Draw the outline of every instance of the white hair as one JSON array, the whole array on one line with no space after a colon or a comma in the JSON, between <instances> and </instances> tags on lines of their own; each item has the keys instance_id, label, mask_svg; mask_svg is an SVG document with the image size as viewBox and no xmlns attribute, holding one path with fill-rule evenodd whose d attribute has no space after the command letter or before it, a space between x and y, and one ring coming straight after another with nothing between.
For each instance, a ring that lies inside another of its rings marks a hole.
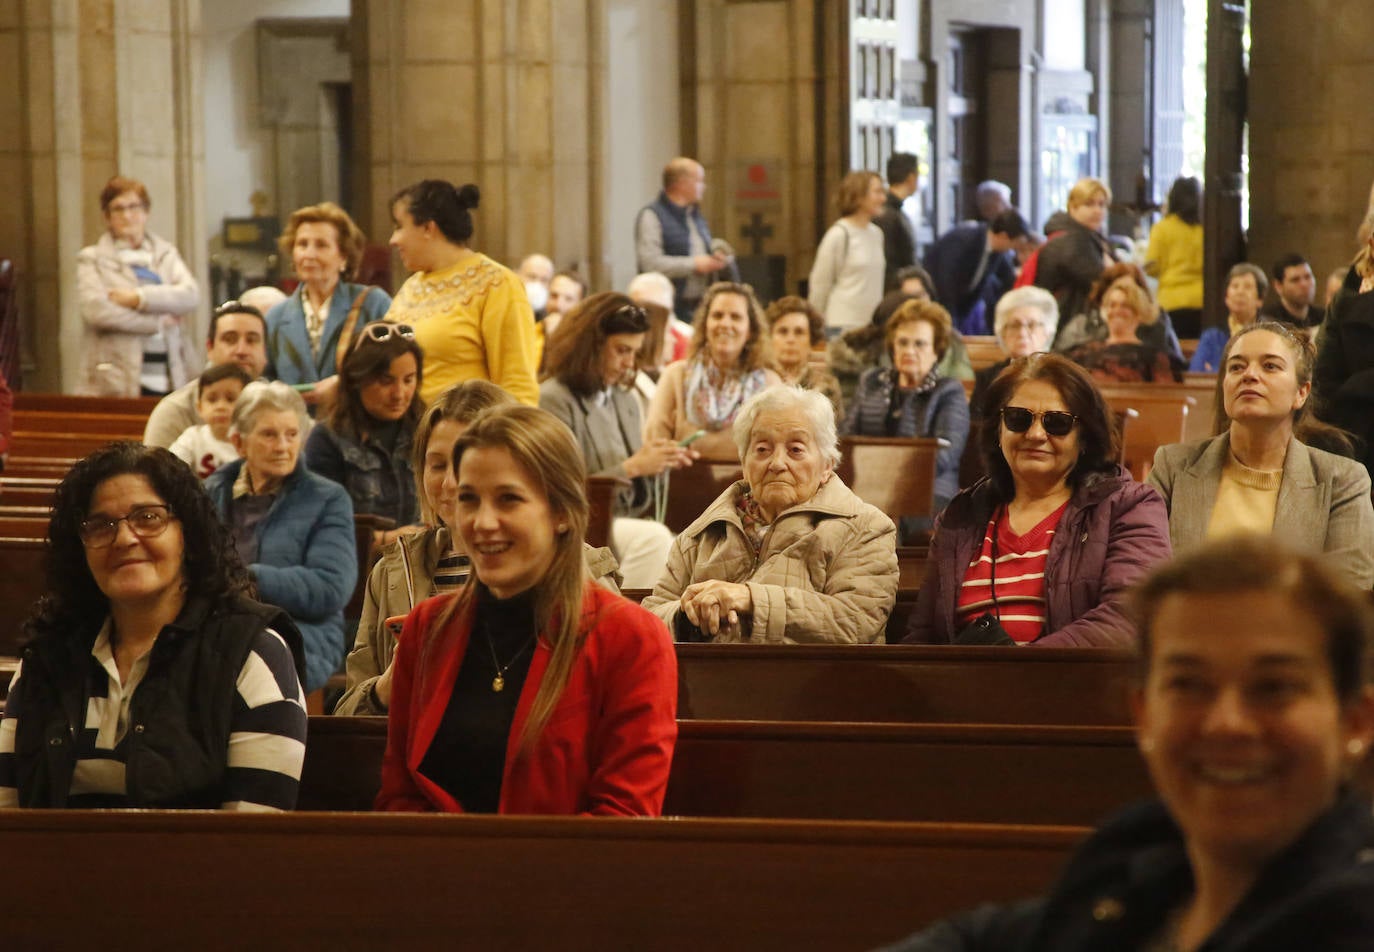
<instances>
[{"instance_id":1,"label":"white hair","mask_svg":"<svg viewBox=\"0 0 1374 952\"><path fill-rule=\"evenodd\" d=\"M264 285L247 289L238 296L238 302L256 309L265 316L270 309L282 301L286 300L287 296L278 288L268 285Z\"/></svg>"},{"instance_id":2,"label":"white hair","mask_svg":"<svg viewBox=\"0 0 1374 952\"><path fill-rule=\"evenodd\" d=\"M1053 340L1057 329L1059 314L1057 302L1050 292L1035 286L1024 286L1007 292L999 300L995 308L994 331L996 337L1001 340L1005 326L1013 311L1023 307L1030 307L1039 312L1041 322L1045 328L1048 340Z\"/></svg>"},{"instance_id":3,"label":"white hair","mask_svg":"<svg viewBox=\"0 0 1374 952\"><path fill-rule=\"evenodd\" d=\"M1012 190L1008 185L996 180L986 180L976 185L975 199L980 199L986 196L997 195L1009 204L1011 200Z\"/></svg>"},{"instance_id":4,"label":"white hair","mask_svg":"<svg viewBox=\"0 0 1374 952\"><path fill-rule=\"evenodd\" d=\"M742 463L750 446L753 428L759 413L800 410L807 419L813 437L822 455L832 467L838 465L840 457L834 407L828 398L818 391L805 389L795 385L779 384L766 389L747 400L739 411L732 425L732 435Z\"/></svg>"},{"instance_id":5,"label":"white hair","mask_svg":"<svg viewBox=\"0 0 1374 952\"><path fill-rule=\"evenodd\" d=\"M231 420L231 430L243 437L251 435L260 416L267 412L294 412L300 421L302 436L309 431L312 424L304 400L294 388L280 381L254 381L245 387L235 403Z\"/></svg>"},{"instance_id":6,"label":"white hair","mask_svg":"<svg viewBox=\"0 0 1374 952\"><path fill-rule=\"evenodd\" d=\"M660 305L671 312L674 307L675 291L671 281L667 276L657 271L639 273L627 284L626 295L638 303L648 302Z\"/></svg>"}]
</instances>

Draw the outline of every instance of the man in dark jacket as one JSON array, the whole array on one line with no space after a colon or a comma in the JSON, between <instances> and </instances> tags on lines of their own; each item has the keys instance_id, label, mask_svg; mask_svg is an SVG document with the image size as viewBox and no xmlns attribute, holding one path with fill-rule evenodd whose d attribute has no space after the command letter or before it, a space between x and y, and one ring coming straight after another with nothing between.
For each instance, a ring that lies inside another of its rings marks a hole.
<instances>
[{"instance_id":1,"label":"man in dark jacket","mask_svg":"<svg viewBox=\"0 0 1374 952\"><path fill-rule=\"evenodd\" d=\"M925 264L934 281L937 298L949 311L961 334L991 334L991 315L999 298L1014 285L1016 274L1016 255L1028 249L1031 242L1026 222L1015 209L1001 212L990 224L966 223L958 225L940 237L926 252Z\"/></svg>"},{"instance_id":2,"label":"man in dark jacket","mask_svg":"<svg viewBox=\"0 0 1374 952\"><path fill-rule=\"evenodd\" d=\"M893 291L898 285L897 273L900 269L916 264L917 244L912 223L903 210L903 202L916 192L918 187L918 160L914 154L898 151L889 158L886 169L888 190L884 209L873 221L884 233L885 273L884 290Z\"/></svg>"}]
</instances>

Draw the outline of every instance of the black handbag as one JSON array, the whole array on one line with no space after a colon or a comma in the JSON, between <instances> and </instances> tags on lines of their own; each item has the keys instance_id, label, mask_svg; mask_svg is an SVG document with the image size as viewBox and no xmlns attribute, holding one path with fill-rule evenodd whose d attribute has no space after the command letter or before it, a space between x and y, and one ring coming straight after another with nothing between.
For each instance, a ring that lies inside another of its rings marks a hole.
<instances>
[{"instance_id":1,"label":"black handbag","mask_svg":"<svg viewBox=\"0 0 1374 952\"><path fill-rule=\"evenodd\" d=\"M988 611L974 619L954 635L953 644L965 646L1001 646L1014 645L1015 641L1009 637L1001 625L999 619Z\"/></svg>"}]
</instances>

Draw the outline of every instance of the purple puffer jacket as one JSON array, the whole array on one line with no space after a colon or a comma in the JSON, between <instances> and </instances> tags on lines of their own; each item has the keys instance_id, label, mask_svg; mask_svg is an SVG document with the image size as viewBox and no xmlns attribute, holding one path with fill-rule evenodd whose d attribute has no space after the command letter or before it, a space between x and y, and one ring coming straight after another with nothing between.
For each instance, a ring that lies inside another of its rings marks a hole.
<instances>
[{"instance_id":1,"label":"purple puffer jacket","mask_svg":"<svg viewBox=\"0 0 1374 952\"><path fill-rule=\"evenodd\" d=\"M1154 567L1172 555L1166 506L1153 488L1134 481L1123 467L1114 472L1090 474L1072 496L1052 540L1046 567L1046 633L1033 644L1048 647L1125 647L1135 642L1134 626L1121 610L1124 591ZM955 620L957 602L964 575L980 546L997 503L991 483L985 478L953 498L937 524L928 570L903 644L949 644L958 630Z\"/></svg>"}]
</instances>

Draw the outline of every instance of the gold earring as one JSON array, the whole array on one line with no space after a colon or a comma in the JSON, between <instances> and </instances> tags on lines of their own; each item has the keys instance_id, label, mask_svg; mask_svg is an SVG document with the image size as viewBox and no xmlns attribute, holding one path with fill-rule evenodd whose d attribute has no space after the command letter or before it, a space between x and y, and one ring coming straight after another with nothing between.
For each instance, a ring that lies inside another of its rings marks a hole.
<instances>
[{"instance_id":1,"label":"gold earring","mask_svg":"<svg viewBox=\"0 0 1374 952\"><path fill-rule=\"evenodd\" d=\"M1360 756L1364 751L1364 742L1357 738L1352 738L1347 743L1346 748L1348 753L1352 756Z\"/></svg>"}]
</instances>

